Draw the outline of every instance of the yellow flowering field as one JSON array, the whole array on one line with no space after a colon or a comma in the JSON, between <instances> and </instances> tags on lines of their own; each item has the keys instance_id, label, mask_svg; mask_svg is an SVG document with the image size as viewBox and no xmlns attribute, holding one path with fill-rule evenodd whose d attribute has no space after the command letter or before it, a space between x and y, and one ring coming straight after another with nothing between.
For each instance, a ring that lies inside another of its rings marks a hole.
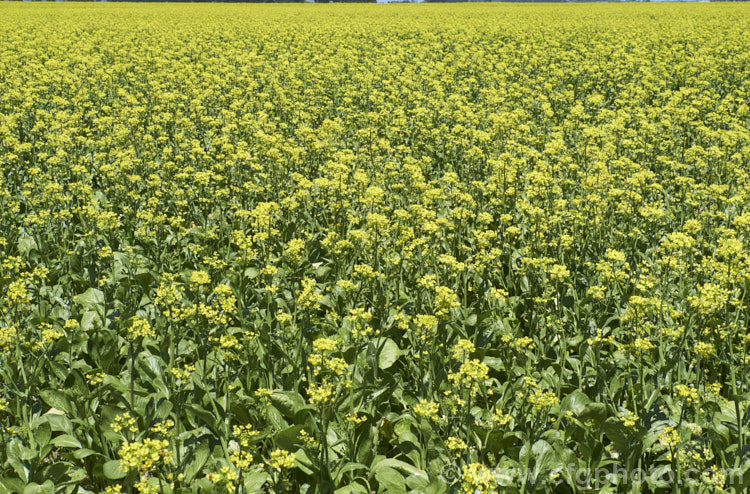
<instances>
[{"instance_id":1,"label":"yellow flowering field","mask_svg":"<svg viewBox=\"0 0 750 494\"><path fill-rule=\"evenodd\" d=\"M0 493L415 493L742 492L750 483L750 8L736 4L651 5L272 5L64 4L0 4Z\"/></svg>"}]
</instances>

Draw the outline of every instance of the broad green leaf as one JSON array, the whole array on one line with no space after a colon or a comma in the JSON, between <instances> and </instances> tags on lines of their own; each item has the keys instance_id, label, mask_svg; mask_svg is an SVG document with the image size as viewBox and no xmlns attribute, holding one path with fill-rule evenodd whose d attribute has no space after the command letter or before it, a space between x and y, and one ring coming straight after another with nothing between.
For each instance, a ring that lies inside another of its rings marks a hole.
<instances>
[{"instance_id":1,"label":"broad green leaf","mask_svg":"<svg viewBox=\"0 0 750 494\"><path fill-rule=\"evenodd\" d=\"M78 295L73 298L74 302L89 310L99 313L104 304L105 300L104 293L96 288L89 288L82 294Z\"/></svg>"},{"instance_id":2,"label":"broad green leaf","mask_svg":"<svg viewBox=\"0 0 750 494\"><path fill-rule=\"evenodd\" d=\"M357 493L366 494L370 494L367 488L361 484L356 482L351 483L346 485L335 490L333 494L359 494Z\"/></svg>"},{"instance_id":3,"label":"broad green leaf","mask_svg":"<svg viewBox=\"0 0 750 494\"><path fill-rule=\"evenodd\" d=\"M394 341L389 338L384 338L386 339L377 340L375 344L382 347L378 359L378 365L380 369L388 369L396 362L403 352Z\"/></svg>"},{"instance_id":4,"label":"broad green leaf","mask_svg":"<svg viewBox=\"0 0 750 494\"><path fill-rule=\"evenodd\" d=\"M261 492L263 485L272 480L268 473L264 471L257 471L246 474L245 478L244 487L246 492L250 493Z\"/></svg>"},{"instance_id":5,"label":"broad green leaf","mask_svg":"<svg viewBox=\"0 0 750 494\"><path fill-rule=\"evenodd\" d=\"M103 467L103 472L105 476L109 479L117 480L126 477L127 473L121 465L120 460L111 460L104 463Z\"/></svg>"},{"instance_id":6,"label":"broad green leaf","mask_svg":"<svg viewBox=\"0 0 750 494\"><path fill-rule=\"evenodd\" d=\"M299 432L305 428L301 425L293 425L278 433L275 439L276 444L279 448L291 451L297 448L302 442L299 438Z\"/></svg>"},{"instance_id":7,"label":"broad green leaf","mask_svg":"<svg viewBox=\"0 0 750 494\"><path fill-rule=\"evenodd\" d=\"M393 468L387 467L382 467L373 472L374 477L380 485L380 489L379 492L386 492L392 494L404 494L407 492L404 478L402 474Z\"/></svg>"},{"instance_id":8,"label":"broad green leaf","mask_svg":"<svg viewBox=\"0 0 750 494\"><path fill-rule=\"evenodd\" d=\"M46 389L39 392L40 396L44 402L53 408L64 412L69 415L73 413L73 406L70 400L64 392L52 389Z\"/></svg>"},{"instance_id":9,"label":"broad green leaf","mask_svg":"<svg viewBox=\"0 0 750 494\"><path fill-rule=\"evenodd\" d=\"M428 477L427 473L406 462L392 458L385 458L375 463L371 468L372 471L376 471L381 468L392 468L400 471L407 475L412 475L427 481Z\"/></svg>"},{"instance_id":10,"label":"broad green leaf","mask_svg":"<svg viewBox=\"0 0 750 494\"><path fill-rule=\"evenodd\" d=\"M208 443L203 442L194 449L190 451L185 460L185 464L184 473L186 482L189 483L201 470L205 464L210 454L210 449Z\"/></svg>"},{"instance_id":11,"label":"broad green leaf","mask_svg":"<svg viewBox=\"0 0 750 494\"><path fill-rule=\"evenodd\" d=\"M72 448L78 449L83 447L82 446L79 440L72 436L67 434L63 434L52 439L51 444L59 447Z\"/></svg>"},{"instance_id":12,"label":"broad green leaf","mask_svg":"<svg viewBox=\"0 0 750 494\"><path fill-rule=\"evenodd\" d=\"M34 431L34 438L39 446L45 446L49 443L52 434L51 427L48 422L43 422L38 425Z\"/></svg>"},{"instance_id":13,"label":"broad green leaf","mask_svg":"<svg viewBox=\"0 0 750 494\"><path fill-rule=\"evenodd\" d=\"M585 409L585 407L591 403L591 401L581 390L576 390L563 398L561 405L561 409L565 411L571 411L580 416Z\"/></svg>"},{"instance_id":14,"label":"broad green leaf","mask_svg":"<svg viewBox=\"0 0 750 494\"><path fill-rule=\"evenodd\" d=\"M603 421L604 421L608 414L606 404L592 402L584 405L578 416L578 417L581 422L592 421L598 425Z\"/></svg>"},{"instance_id":15,"label":"broad green leaf","mask_svg":"<svg viewBox=\"0 0 750 494\"><path fill-rule=\"evenodd\" d=\"M297 468L303 472L308 475L313 475L314 471L313 468L315 468L312 460L308 456L304 449L300 448L295 453L296 460L296 464Z\"/></svg>"}]
</instances>

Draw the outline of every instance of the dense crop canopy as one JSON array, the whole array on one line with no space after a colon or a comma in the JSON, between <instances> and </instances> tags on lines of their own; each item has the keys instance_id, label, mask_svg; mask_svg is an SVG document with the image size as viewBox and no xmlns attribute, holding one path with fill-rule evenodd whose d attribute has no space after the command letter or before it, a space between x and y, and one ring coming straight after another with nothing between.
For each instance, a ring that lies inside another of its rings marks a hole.
<instances>
[{"instance_id":1,"label":"dense crop canopy","mask_svg":"<svg viewBox=\"0 0 750 494\"><path fill-rule=\"evenodd\" d=\"M483 5L419 6L0 5L0 493L190 492L493 493L502 491L693 492L736 488L750 482L750 336L750 107L750 9L741 5Z\"/></svg>"}]
</instances>

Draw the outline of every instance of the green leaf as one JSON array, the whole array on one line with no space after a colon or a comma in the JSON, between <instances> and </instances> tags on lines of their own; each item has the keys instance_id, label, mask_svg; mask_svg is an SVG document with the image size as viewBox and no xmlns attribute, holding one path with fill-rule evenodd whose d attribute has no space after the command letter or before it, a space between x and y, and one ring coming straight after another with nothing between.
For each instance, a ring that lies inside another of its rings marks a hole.
<instances>
[{"instance_id":1,"label":"green leaf","mask_svg":"<svg viewBox=\"0 0 750 494\"><path fill-rule=\"evenodd\" d=\"M426 472L417 468L410 464L403 461L391 458L385 458L375 463L370 469L374 472L381 468L392 468L400 471L407 475L412 475L429 482L429 478Z\"/></svg>"},{"instance_id":2,"label":"green leaf","mask_svg":"<svg viewBox=\"0 0 750 494\"><path fill-rule=\"evenodd\" d=\"M103 467L103 472L106 478L114 480L124 478L128 473L122 468L119 460L111 460L104 463Z\"/></svg>"},{"instance_id":3,"label":"green leaf","mask_svg":"<svg viewBox=\"0 0 750 494\"><path fill-rule=\"evenodd\" d=\"M337 489L334 492L334 494L355 494L359 493L368 494L369 492L367 488L361 484L356 482L352 482L352 483Z\"/></svg>"},{"instance_id":4,"label":"green leaf","mask_svg":"<svg viewBox=\"0 0 750 494\"><path fill-rule=\"evenodd\" d=\"M613 442L619 451L624 453L629 451L629 447L630 445L628 428L619 420L615 418L608 418L602 425L602 430L607 437Z\"/></svg>"},{"instance_id":5,"label":"green leaf","mask_svg":"<svg viewBox=\"0 0 750 494\"><path fill-rule=\"evenodd\" d=\"M261 491L264 484L271 479L267 472L261 471L257 471L252 473L246 474L245 479L244 487L246 492L252 493Z\"/></svg>"},{"instance_id":6,"label":"green leaf","mask_svg":"<svg viewBox=\"0 0 750 494\"><path fill-rule=\"evenodd\" d=\"M76 438L72 436L67 434L63 434L52 439L51 444L60 447L69 448L73 448L77 449L82 448L81 443Z\"/></svg>"},{"instance_id":7,"label":"green leaf","mask_svg":"<svg viewBox=\"0 0 750 494\"><path fill-rule=\"evenodd\" d=\"M253 279L257 277L260 273L260 270L256 268L252 267L249 267L245 269L243 273L245 277L249 279Z\"/></svg>"},{"instance_id":8,"label":"green leaf","mask_svg":"<svg viewBox=\"0 0 750 494\"><path fill-rule=\"evenodd\" d=\"M325 265L323 266L319 266L315 271L315 277L318 282L325 282L332 270L332 267L329 265Z\"/></svg>"},{"instance_id":9,"label":"green leaf","mask_svg":"<svg viewBox=\"0 0 750 494\"><path fill-rule=\"evenodd\" d=\"M25 485L24 481L18 478L4 478L0 477L0 494L22 493Z\"/></svg>"},{"instance_id":10,"label":"green leaf","mask_svg":"<svg viewBox=\"0 0 750 494\"><path fill-rule=\"evenodd\" d=\"M600 403L592 402L587 404L586 404L578 415L578 419L582 422L587 422L585 421L591 420L598 424L602 422L606 418L608 414L607 410L606 405Z\"/></svg>"},{"instance_id":11,"label":"green leaf","mask_svg":"<svg viewBox=\"0 0 750 494\"><path fill-rule=\"evenodd\" d=\"M48 422L43 422L37 426L34 432L34 438L38 445L42 447L48 445L50 440L52 432L51 427Z\"/></svg>"},{"instance_id":12,"label":"green leaf","mask_svg":"<svg viewBox=\"0 0 750 494\"><path fill-rule=\"evenodd\" d=\"M375 345L382 346L382 348L378 357L378 367L383 370L391 367L398 359L401 355L402 351L394 341L389 338L376 340Z\"/></svg>"},{"instance_id":13,"label":"green leaf","mask_svg":"<svg viewBox=\"0 0 750 494\"><path fill-rule=\"evenodd\" d=\"M210 452L209 444L207 442L203 442L189 453L185 460L185 467L184 471L186 484L189 483L201 470L205 464L209 456Z\"/></svg>"},{"instance_id":14,"label":"green leaf","mask_svg":"<svg viewBox=\"0 0 750 494\"><path fill-rule=\"evenodd\" d=\"M301 444L301 440L299 438L299 432L305 428L301 425L293 425L277 434L275 442L277 447L290 451L294 450Z\"/></svg>"},{"instance_id":15,"label":"green leaf","mask_svg":"<svg viewBox=\"0 0 750 494\"><path fill-rule=\"evenodd\" d=\"M69 415L71 415L73 411L73 406L69 398L62 391L50 389L41 390L39 394L43 401L51 407L64 412Z\"/></svg>"},{"instance_id":16,"label":"green leaf","mask_svg":"<svg viewBox=\"0 0 750 494\"><path fill-rule=\"evenodd\" d=\"M209 426L212 426L216 424L216 417L212 414L204 409L200 405L194 404L185 409L186 415L193 421L197 423L201 422Z\"/></svg>"},{"instance_id":17,"label":"green leaf","mask_svg":"<svg viewBox=\"0 0 750 494\"><path fill-rule=\"evenodd\" d=\"M447 493L448 487L444 479L440 476L437 476L432 479L426 487L420 490L425 494L442 494Z\"/></svg>"},{"instance_id":18,"label":"green leaf","mask_svg":"<svg viewBox=\"0 0 750 494\"><path fill-rule=\"evenodd\" d=\"M364 464L353 462L348 462L340 468L336 470L334 479L338 481L347 473L355 471L367 471L368 467Z\"/></svg>"},{"instance_id":19,"label":"green leaf","mask_svg":"<svg viewBox=\"0 0 750 494\"><path fill-rule=\"evenodd\" d=\"M278 409L272 405L267 407L266 415L269 422L275 429L280 430L286 429L289 425L286 421L281 413Z\"/></svg>"},{"instance_id":20,"label":"green leaf","mask_svg":"<svg viewBox=\"0 0 750 494\"><path fill-rule=\"evenodd\" d=\"M37 243L32 236L25 234L20 236L17 243L18 251L21 256L25 257L34 250L39 250Z\"/></svg>"},{"instance_id":21,"label":"green leaf","mask_svg":"<svg viewBox=\"0 0 750 494\"><path fill-rule=\"evenodd\" d=\"M415 490L422 492L429 484L428 479L418 476L411 475L406 477L405 481L407 485L410 489Z\"/></svg>"},{"instance_id":22,"label":"green leaf","mask_svg":"<svg viewBox=\"0 0 750 494\"><path fill-rule=\"evenodd\" d=\"M73 457L77 459L81 459L94 455L101 456L101 454L94 451L90 449L82 448L83 449L79 449L73 453Z\"/></svg>"},{"instance_id":23,"label":"green leaf","mask_svg":"<svg viewBox=\"0 0 750 494\"><path fill-rule=\"evenodd\" d=\"M102 324L102 319L96 311L90 310L84 310L81 317L80 328L84 331L89 331L93 329Z\"/></svg>"},{"instance_id":24,"label":"green leaf","mask_svg":"<svg viewBox=\"0 0 750 494\"><path fill-rule=\"evenodd\" d=\"M401 473L394 469L389 467L383 467L378 469L374 473L374 477L380 485L380 492L386 492L390 494L406 494L406 486L404 478Z\"/></svg>"},{"instance_id":25,"label":"green leaf","mask_svg":"<svg viewBox=\"0 0 750 494\"><path fill-rule=\"evenodd\" d=\"M298 393L289 391L274 391L270 397L272 403L282 414L285 418L293 418L296 412L305 406L305 401Z\"/></svg>"},{"instance_id":26,"label":"green leaf","mask_svg":"<svg viewBox=\"0 0 750 494\"><path fill-rule=\"evenodd\" d=\"M665 464L651 468L645 476L645 480L647 484L652 490L665 489L669 488L671 484L668 480L676 478L676 474L672 471L670 464Z\"/></svg>"},{"instance_id":27,"label":"green leaf","mask_svg":"<svg viewBox=\"0 0 750 494\"><path fill-rule=\"evenodd\" d=\"M557 456L553 447L546 441L540 439L533 444L531 450L532 456L534 459L534 467L532 479L536 480L537 479L541 480L541 476L548 473L556 468L561 466L557 460Z\"/></svg>"},{"instance_id":28,"label":"green leaf","mask_svg":"<svg viewBox=\"0 0 750 494\"><path fill-rule=\"evenodd\" d=\"M313 475L314 471L313 470L314 466L312 460L308 456L304 450L305 449L299 448L295 453L296 461L296 465L299 470L308 475Z\"/></svg>"},{"instance_id":29,"label":"green leaf","mask_svg":"<svg viewBox=\"0 0 750 494\"><path fill-rule=\"evenodd\" d=\"M24 489L23 494L54 494L54 485L51 481L47 481L41 485L33 482L28 484Z\"/></svg>"},{"instance_id":30,"label":"green leaf","mask_svg":"<svg viewBox=\"0 0 750 494\"><path fill-rule=\"evenodd\" d=\"M44 416L54 432L62 432L70 434L74 433L73 432L73 427L71 421L64 415L57 413L47 412Z\"/></svg>"},{"instance_id":31,"label":"green leaf","mask_svg":"<svg viewBox=\"0 0 750 494\"><path fill-rule=\"evenodd\" d=\"M29 470L24 463L17 458L9 455L7 461L11 466L21 480L25 482L29 480L28 476L29 474Z\"/></svg>"},{"instance_id":32,"label":"green leaf","mask_svg":"<svg viewBox=\"0 0 750 494\"><path fill-rule=\"evenodd\" d=\"M74 302L91 311L100 312L100 307L104 306L105 298L103 292L94 288L90 288L82 294L78 295L73 298Z\"/></svg>"},{"instance_id":33,"label":"green leaf","mask_svg":"<svg viewBox=\"0 0 750 494\"><path fill-rule=\"evenodd\" d=\"M51 491L36 483L37 482L32 482L29 484L27 484L23 491L23 494L53 494L55 491L54 486Z\"/></svg>"},{"instance_id":34,"label":"green leaf","mask_svg":"<svg viewBox=\"0 0 750 494\"><path fill-rule=\"evenodd\" d=\"M581 390L576 390L563 398L561 405L561 410L566 411L571 411L580 416L587 405L591 403L591 401Z\"/></svg>"},{"instance_id":35,"label":"green leaf","mask_svg":"<svg viewBox=\"0 0 750 494\"><path fill-rule=\"evenodd\" d=\"M483 359L483 363L492 369L497 371L501 371L505 369L504 363L502 359L498 357L486 356Z\"/></svg>"}]
</instances>

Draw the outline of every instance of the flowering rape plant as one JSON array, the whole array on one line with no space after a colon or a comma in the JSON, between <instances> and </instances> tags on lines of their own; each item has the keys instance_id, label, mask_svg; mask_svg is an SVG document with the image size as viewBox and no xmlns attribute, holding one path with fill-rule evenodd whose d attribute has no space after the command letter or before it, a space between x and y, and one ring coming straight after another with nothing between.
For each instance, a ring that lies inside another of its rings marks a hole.
<instances>
[{"instance_id":1,"label":"flowering rape plant","mask_svg":"<svg viewBox=\"0 0 750 494\"><path fill-rule=\"evenodd\" d=\"M742 491L749 478L750 318L750 9L744 5L168 5L2 4L0 16L0 493L311 493L680 492ZM577 472L597 472L595 481L582 481Z\"/></svg>"}]
</instances>

